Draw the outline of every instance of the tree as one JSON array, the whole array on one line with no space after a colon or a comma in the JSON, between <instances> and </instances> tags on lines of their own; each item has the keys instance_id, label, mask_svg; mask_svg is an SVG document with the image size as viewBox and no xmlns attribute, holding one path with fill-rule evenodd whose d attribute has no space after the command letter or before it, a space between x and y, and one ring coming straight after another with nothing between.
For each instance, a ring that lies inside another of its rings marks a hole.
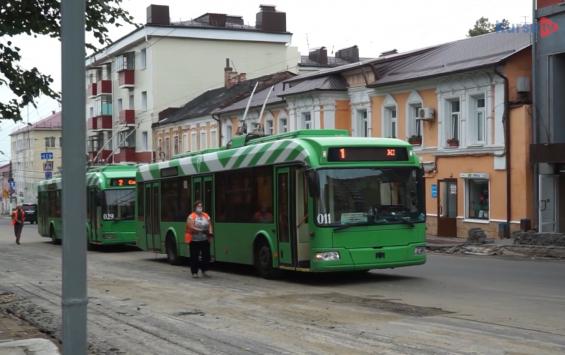
<instances>
[{"instance_id":1,"label":"tree","mask_svg":"<svg viewBox=\"0 0 565 355\"><path fill-rule=\"evenodd\" d=\"M511 26L507 19L502 19L499 23L497 20L496 24L492 24L486 17L482 17L476 21L474 27L468 31L468 37L472 37L481 35L497 31L502 31L507 29Z\"/></svg>"},{"instance_id":2,"label":"tree","mask_svg":"<svg viewBox=\"0 0 565 355\"><path fill-rule=\"evenodd\" d=\"M48 75L42 74L37 68L25 69L20 66L21 51L10 38L17 35L40 36L47 36L60 39L61 27L61 0L1 0L0 5L0 87L7 86L16 98L4 101L0 100L0 119L8 119L21 120L20 110L29 104L36 106L35 100L42 94L58 100L61 95L50 88L54 80ZM91 34L99 45L106 45L111 43L108 33L108 25L119 27L122 23L133 24L133 17L125 10L120 7L122 0L87 0L86 13L86 32ZM97 48L94 44L88 42L87 47L93 50Z\"/></svg>"}]
</instances>

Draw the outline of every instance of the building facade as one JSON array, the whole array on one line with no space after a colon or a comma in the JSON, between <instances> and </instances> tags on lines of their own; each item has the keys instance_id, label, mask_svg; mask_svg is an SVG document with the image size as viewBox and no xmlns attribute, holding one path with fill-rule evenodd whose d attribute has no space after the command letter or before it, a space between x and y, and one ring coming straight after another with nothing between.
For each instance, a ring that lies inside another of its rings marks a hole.
<instances>
[{"instance_id":1,"label":"building facade","mask_svg":"<svg viewBox=\"0 0 565 355\"><path fill-rule=\"evenodd\" d=\"M534 205L537 212L537 223L539 232L558 232L565 233L565 103L565 45L564 37L565 29L565 7L562 0L534 0L534 10L535 26L533 49L534 77L534 105L533 144L531 148L532 160L536 175L535 184L536 199Z\"/></svg>"},{"instance_id":2,"label":"building facade","mask_svg":"<svg viewBox=\"0 0 565 355\"><path fill-rule=\"evenodd\" d=\"M178 107L208 90L222 85L224 81L224 59L229 56L232 65L252 78L279 71L298 71L299 54L296 48L289 46L292 34L286 31L286 13L276 11L275 6L261 6L255 26L244 25L243 17L209 13L189 21L171 22L168 6L150 5L147 12L147 23L86 60L88 89L86 111L88 122L88 151L91 160L148 162L154 159L154 145L157 141L152 135L152 124L157 122L160 112L170 107Z\"/></svg>"},{"instance_id":3,"label":"building facade","mask_svg":"<svg viewBox=\"0 0 565 355\"><path fill-rule=\"evenodd\" d=\"M287 80L276 92L277 99L270 99L263 116L259 119L260 100L251 104L249 119L256 122L259 131L268 134L300 129L333 128L349 130L353 136L395 137L412 143L417 154L421 157L426 174L426 201L428 233L432 235L465 237L471 228L482 228L490 237L502 237L519 228L521 220L533 220L533 177L529 163L529 150L531 126L531 44L528 34L494 33L406 53L394 53L380 58L298 76ZM224 109L221 116L223 124L228 125L235 131L243 113L246 101L242 101Z\"/></svg>"},{"instance_id":4,"label":"building facade","mask_svg":"<svg viewBox=\"0 0 565 355\"><path fill-rule=\"evenodd\" d=\"M11 139L11 154L12 174L15 184L15 203L19 204L26 203L37 203L37 186L38 182L60 172L62 168L62 130L61 113L57 112L33 124L17 130L10 135Z\"/></svg>"},{"instance_id":5,"label":"building facade","mask_svg":"<svg viewBox=\"0 0 565 355\"><path fill-rule=\"evenodd\" d=\"M11 209L11 191L9 181L11 173L11 163L0 166L0 215L6 215L10 213Z\"/></svg>"}]
</instances>

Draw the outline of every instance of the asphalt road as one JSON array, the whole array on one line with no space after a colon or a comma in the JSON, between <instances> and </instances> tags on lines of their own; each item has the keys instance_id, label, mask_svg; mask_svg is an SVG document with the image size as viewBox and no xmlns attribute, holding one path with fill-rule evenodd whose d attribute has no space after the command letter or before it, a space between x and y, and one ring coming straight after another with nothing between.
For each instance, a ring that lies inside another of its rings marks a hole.
<instances>
[{"instance_id":1,"label":"asphalt road","mask_svg":"<svg viewBox=\"0 0 565 355\"><path fill-rule=\"evenodd\" d=\"M169 266L163 256L128 248L89 251L89 338L94 353L169 354L202 353L340 353L425 354L565 354L565 262L491 257L430 255L427 265L391 270L375 270L368 274L287 274L280 281L264 280L256 277L251 268L224 264L215 266L210 279L190 279L187 266ZM22 302L5 303L17 314L51 331L60 326L61 248L38 236L35 226L25 225L22 245L16 247L8 220L0 219L0 291L13 291Z\"/></svg>"}]
</instances>

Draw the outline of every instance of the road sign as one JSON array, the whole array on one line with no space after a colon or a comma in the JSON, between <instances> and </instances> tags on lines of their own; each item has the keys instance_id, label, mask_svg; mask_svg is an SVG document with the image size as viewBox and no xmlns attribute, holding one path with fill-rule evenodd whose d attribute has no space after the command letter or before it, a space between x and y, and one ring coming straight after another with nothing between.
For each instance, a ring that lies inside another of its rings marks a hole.
<instances>
[{"instance_id":1,"label":"road sign","mask_svg":"<svg viewBox=\"0 0 565 355\"><path fill-rule=\"evenodd\" d=\"M46 171L44 172L45 176L45 179L51 179L52 177L52 171Z\"/></svg>"},{"instance_id":2,"label":"road sign","mask_svg":"<svg viewBox=\"0 0 565 355\"><path fill-rule=\"evenodd\" d=\"M47 172L47 171L52 172L53 170L53 161L45 161L43 165L44 167L44 169L43 170Z\"/></svg>"},{"instance_id":3,"label":"road sign","mask_svg":"<svg viewBox=\"0 0 565 355\"><path fill-rule=\"evenodd\" d=\"M9 181L9 185L11 190L15 190L16 185L15 180L11 179Z\"/></svg>"},{"instance_id":4,"label":"road sign","mask_svg":"<svg viewBox=\"0 0 565 355\"><path fill-rule=\"evenodd\" d=\"M53 160L53 153L51 152L42 152L41 155L41 160Z\"/></svg>"},{"instance_id":5,"label":"road sign","mask_svg":"<svg viewBox=\"0 0 565 355\"><path fill-rule=\"evenodd\" d=\"M433 198L437 198L437 184L432 184L431 187L431 197Z\"/></svg>"}]
</instances>

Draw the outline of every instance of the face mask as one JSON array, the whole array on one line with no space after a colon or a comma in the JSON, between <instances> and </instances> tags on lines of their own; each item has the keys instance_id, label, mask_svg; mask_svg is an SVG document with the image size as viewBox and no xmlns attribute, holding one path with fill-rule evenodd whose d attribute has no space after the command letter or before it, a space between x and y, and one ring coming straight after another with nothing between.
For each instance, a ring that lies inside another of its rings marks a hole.
<instances>
[{"instance_id":1,"label":"face mask","mask_svg":"<svg viewBox=\"0 0 565 355\"><path fill-rule=\"evenodd\" d=\"M197 213L202 213L203 210L202 207L197 207L196 210Z\"/></svg>"}]
</instances>

